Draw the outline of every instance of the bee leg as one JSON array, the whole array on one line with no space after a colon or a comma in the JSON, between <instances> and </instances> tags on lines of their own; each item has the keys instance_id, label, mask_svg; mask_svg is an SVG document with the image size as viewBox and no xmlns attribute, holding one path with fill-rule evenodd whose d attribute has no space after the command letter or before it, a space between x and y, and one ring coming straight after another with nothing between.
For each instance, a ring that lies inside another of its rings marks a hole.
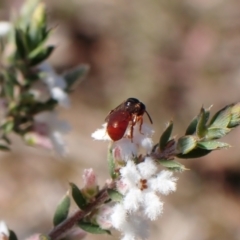
<instances>
[{"instance_id":1,"label":"bee leg","mask_svg":"<svg viewBox=\"0 0 240 240\"><path fill-rule=\"evenodd\" d=\"M131 143L132 141L133 143L133 132L134 128L133 130L134 124L133 122L131 125L130 132Z\"/></svg>"},{"instance_id":2,"label":"bee leg","mask_svg":"<svg viewBox=\"0 0 240 240\"><path fill-rule=\"evenodd\" d=\"M143 122L143 120L142 116L140 116L138 121L140 122L139 127L139 131L142 135L143 133L141 131L142 126Z\"/></svg>"}]
</instances>

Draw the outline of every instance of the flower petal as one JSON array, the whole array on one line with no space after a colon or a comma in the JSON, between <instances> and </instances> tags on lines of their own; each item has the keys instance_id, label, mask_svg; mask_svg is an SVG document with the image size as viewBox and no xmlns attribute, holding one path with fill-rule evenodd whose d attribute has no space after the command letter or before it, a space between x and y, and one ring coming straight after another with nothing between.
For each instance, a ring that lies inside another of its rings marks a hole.
<instances>
[{"instance_id":1,"label":"flower petal","mask_svg":"<svg viewBox=\"0 0 240 240\"><path fill-rule=\"evenodd\" d=\"M156 191L157 191L162 194L167 195L172 192L176 190L176 184L177 178L173 177L173 173L169 171L165 170L163 170L158 174L156 178L150 181L151 188Z\"/></svg>"},{"instance_id":2,"label":"flower petal","mask_svg":"<svg viewBox=\"0 0 240 240\"><path fill-rule=\"evenodd\" d=\"M161 213L162 213L163 209L163 202L161 202L158 196L153 192L149 192L144 194L144 212L148 219L149 218L151 220L156 220Z\"/></svg>"},{"instance_id":3,"label":"flower petal","mask_svg":"<svg viewBox=\"0 0 240 240\"><path fill-rule=\"evenodd\" d=\"M148 157L144 160L145 161L137 165L137 167L143 179L148 179L152 176L157 172L157 167L153 159L149 157Z\"/></svg>"},{"instance_id":4,"label":"flower petal","mask_svg":"<svg viewBox=\"0 0 240 240\"><path fill-rule=\"evenodd\" d=\"M101 129L97 129L96 131L92 133L91 137L95 139L96 140L111 140L111 139L107 133L106 127L107 125L107 123L105 123L103 124Z\"/></svg>"},{"instance_id":5,"label":"flower petal","mask_svg":"<svg viewBox=\"0 0 240 240\"><path fill-rule=\"evenodd\" d=\"M131 142L131 139L127 138L122 138L121 140L114 142L113 147L113 155L116 149L118 151L117 158L121 158L119 159L115 159L118 160L128 161L132 159L136 156L138 151L137 146L134 142Z\"/></svg>"},{"instance_id":6,"label":"flower petal","mask_svg":"<svg viewBox=\"0 0 240 240\"><path fill-rule=\"evenodd\" d=\"M126 166L121 168L120 171L120 173L122 177L122 181L130 187L136 187L137 184L141 178L141 177L137 169L136 164L132 161L128 161Z\"/></svg>"},{"instance_id":7,"label":"flower petal","mask_svg":"<svg viewBox=\"0 0 240 240\"><path fill-rule=\"evenodd\" d=\"M126 210L132 212L134 212L138 210L140 206L140 204L143 200L143 198L142 191L140 189L136 188L131 188L124 198L123 205Z\"/></svg>"},{"instance_id":8,"label":"flower petal","mask_svg":"<svg viewBox=\"0 0 240 240\"><path fill-rule=\"evenodd\" d=\"M124 225L125 225L126 221L127 213L124 208L122 204L118 203L120 204L116 204L113 208L113 214L111 216L111 220L113 227L119 230L121 230Z\"/></svg>"}]
</instances>

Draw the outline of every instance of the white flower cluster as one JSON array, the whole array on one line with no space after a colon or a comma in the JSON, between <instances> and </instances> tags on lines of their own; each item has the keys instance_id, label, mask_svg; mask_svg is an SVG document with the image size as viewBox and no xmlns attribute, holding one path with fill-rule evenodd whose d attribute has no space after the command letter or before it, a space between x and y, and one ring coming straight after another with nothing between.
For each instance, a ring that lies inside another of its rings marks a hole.
<instances>
[{"instance_id":1,"label":"white flower cluster","mask_svg":"<svg viewBox=\"0 0 240 240\"><path fill-rule=\"evenodd\" d=\"M145 157L143 161L137 164L135 163L134 159L138 156L140 147L144 149L146 153L149 153L153 146L152 139L153 130L150 125L143 123L140 130L139 122L134 126L133 133L133 139L129 139L130 133L130 128L127 129L123 138L112 143L113 159L118 162L121 161L125 163L124 166L119 169L119 177L116 181L117 190L123 195L123 201L109 206L112 210L104 212L108 215L104 217L101 216L100 226L104 227L109 225L122 232L123 235L122 240L148 239L148 222L155 220L160 216L163 210L163 203L158 195L161 194L166 195L176 190L176 179L171 171L163 170L159 171L157 164L151 157ZM91 135L92 137L98 140L106 140L111 138L107 135L106 124ZM105 226L103 219L106 220Z\"/></svg>"},{"instance_id":2,"label":"white flower cluster","mask_svg":"<svg viewBox=\"0 0 240 240\"><path fill-rule=\"evenodd\" d=\"M56 113L53 111L48 111L37 114L34 118L34 127L33 131L26 134L25 139L28 144L33 145L37 145L48 149L52 149L56 151L59 155L64 156L67 150L65 142L63 139L62 135L68 133L70 129L70 127L68 123L62 120L59 120ZM67 86L65 79L61 76L56 73L48 63L44 62L38 67L42 74L42 78L34 83L31 87L30 92L38 102L45 102L51 98L55 99L61 106L65 107L69 107L70 103L69 97L65 90Z\"/></svg>"},{"instance_id":3,"label":"white flower cluster","mask_svg":"<svg viewBox=\"0 0 240 240\"><path fill-rule=\"evenodd\" d=\"M53 69L50 64L49 64L45 62L39 66L39 70L40 70L42 74L42 79L41 77L40 81L35 82L30 91L33 95L37 101L44 102L45 102L51 98L55 99L61 106L65 107L69 107L70 105L70 101L68 95L65 90L67 86L65 79L60 75L57 74Z\"/></svg>"},{"instance_id":4,"label":"white flower cluster","mask_svg":"<svg viewBox=\"0 0 240 240\"><path fill-rule=\"evenodd\" d=\"M56 112L52 111L54 112L47 111L36 115L34 118L34 126L33 131L30 132L25 135L25 141L29 144L35 146L40 146L50 150L52 149L56 151L59 155L63 156L65 155L67 150L65 142L63 139L62 135L68 133L70 130L70 126L67 122L58 119Z\"/></svg>"},{"instance_id":5,"label":"white flower cluster","mask_svg":"<svg viewBox=\"0 0 240 240\"><path fill-rule=\"evenodd\" d=\"M28 144L36 146L37 145L46 148L55 150L59 155L65 155L66 153L65 143L62 137L62 134L67 132L69 128L68 124L64 122L57 119L55 112L51 111L46 111L34 116L34 131L29 132L25 135L25 139ZM44 62L37 67L41 71L40 79L32 83L31 87L29 91L33 96L35 100L39 102L44 103L51 99L51 98L57 101L60 106L66 107L70 107L70 102L69 97L66 91L67 84L64 78L60 75L55 72L51 65L46 62ZM12 23L5 21L0 21L0 39L5 36L9 34L13 27ZM44 131L38 131L44 128Z\"/></svg>"},{"instance_id":6,"label":"white flower cluster","mask_svg":"<svg viewBox=\"0 0 240 240\"><path fill-rule=\"evenodd\" d=\"M117 189L124 197L122 202L115 205L111 219L113 227L121 231L124 235L123 240L140 238L141 239L146 239L147 234L146 225L147 220L156 220L161 214L163 210L163 203L157 194L162 194L166 195L176 190L176 178L174 178L172 172L164 170L159 172L155 162L149 157L147 157L144 162L137 164L130 160L127 162L126 166L120 169L120 178L117 182Z\"/></svg>"}]
</instances>

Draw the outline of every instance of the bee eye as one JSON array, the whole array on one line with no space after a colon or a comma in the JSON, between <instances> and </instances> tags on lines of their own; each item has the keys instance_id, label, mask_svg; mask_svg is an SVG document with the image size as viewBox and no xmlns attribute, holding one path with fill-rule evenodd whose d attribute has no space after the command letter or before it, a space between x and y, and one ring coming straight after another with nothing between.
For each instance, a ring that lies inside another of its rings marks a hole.
<instances>
[{"instance_id":1,"label":"bee eye","mask_svg":"<svg viewBox=\"0 0 240 240\"><path fill-rule=\"evenodd\" d=\"M134 98L128 98L126 101L125 106L128 107L132 105L136 104L140 102L138 99Z\"/></svg>"},{"instance_id":2,"label":"bee eye","mask_svg":"<svg viewBox=\"0 0 240 240\"><path fill-rule=\"evenodd\" d=\"M133 103L129 101L128 100L125 104L126 107L130 107Z\"/></svg>"},{"instance_id":3,"label":"bee eye","mask_svg":"<svg viewBox=\"0 0 240 240\"><path fill-rule=\"evenodd\" d=\"M144 104L142 103L140 103L140 109L145 110L146 108Z\"/></svg>"}]
</instances>

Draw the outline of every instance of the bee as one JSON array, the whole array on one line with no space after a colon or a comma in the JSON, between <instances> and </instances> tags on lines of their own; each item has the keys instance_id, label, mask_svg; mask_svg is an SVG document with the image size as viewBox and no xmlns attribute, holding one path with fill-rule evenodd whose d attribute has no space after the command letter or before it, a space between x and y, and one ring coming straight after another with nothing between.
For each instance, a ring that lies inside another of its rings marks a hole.
<instances>
[{"instance_id":1,"label":"bee","mask_svg":"<svg viewBox=\"0 0 240 240\"><path fill-rule=\"evenodd\" d=\"M113 141L117 141L121 139L124 135L129 124L130 126L130 137L132 142L133 136L133 129L136 123L139 122L139 130L141 133L141 129L143 121L143 116L145 112L152 124L152 120L146 109L145 105L137 99L135 98L128 98L127 100L122 103L109 113L105 120L107 123L107 132L110 137Z\"/></svg>"}]
</instances>

